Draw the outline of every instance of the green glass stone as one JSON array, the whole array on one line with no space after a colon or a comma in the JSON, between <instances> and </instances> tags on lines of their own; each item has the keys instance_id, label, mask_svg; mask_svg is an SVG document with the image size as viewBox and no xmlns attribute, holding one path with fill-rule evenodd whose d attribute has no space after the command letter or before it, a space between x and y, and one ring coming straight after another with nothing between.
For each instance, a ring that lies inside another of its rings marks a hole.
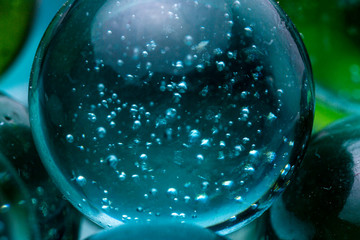
<instances>
[{"instance_id":1,"label":"green glass stone","mask_svg":"<svg viewBox=\"0 0 360 240\"><path fill-rule=\"evenodd\" d=\"M356 116L335 122L313 136L304 159L300 167L293 180L285 191L280 199L271 208L269 215L268 234L270 239L292 240L309 239L320 239L347 240L357 239L360 235L360 204L359 200L360 190L360 156L359 152L360 144L360 116Z\"/></svg>"},{"instance_id":2,"label":"green glass stone","mask_svg":"<svg viewBox=\"0 0 360 240\"><path fill-rule=\"evenodd\" d=\"M57 189L49 177L40 160L33 142L30 128L28 112L25 107L0 92L0 152L8 159L18 175L21 182L28 191L31 202L31 206L34 210L37 219L33 220L34 224L38 222L40 234L42 240L69 240L76 239L78 234L80 219L80 214L64 199L62 194Z\"/></svg>"},{"instance_id":3,"label":"green glass stone","mask_svg":"<svg viewBox=\"0 0 360 240\"><path fill-rule=\"evenodd\" d=\"M317 108L315 116L315 130L319 130L328 123L350 113L360 113L360 23L360 0L281 0L279 3L288 15L302 35L309 54L312 65L316 86L317 102L324 107ZM331 109L329 110L325 109L324 106Z\"/></svg>"},{"instance_id":4,"label":"green glass stone","mask_svg":"<svg viewBox=\"0 0 360 240\"><path fill-rule=\"evenodd\" d=\"M0 75L5 71L12 61L13 61L20 50L24 42L29 31L30 26L32 21L36 4L36 0L0 0L0 67Z\"/></svg>"}]
</instances>

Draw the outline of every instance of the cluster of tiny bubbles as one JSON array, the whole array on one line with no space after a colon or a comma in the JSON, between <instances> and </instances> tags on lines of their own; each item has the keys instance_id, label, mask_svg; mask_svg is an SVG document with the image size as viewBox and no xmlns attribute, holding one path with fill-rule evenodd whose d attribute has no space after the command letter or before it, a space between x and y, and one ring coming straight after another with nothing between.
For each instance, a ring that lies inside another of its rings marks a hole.
<instances>
[{"instance_id":1,"label":"cluster of tiny bubbles","mask_svg":"<svg viewBox=\"0 0 360 240\"><path fill-rule=\"evenodd\" d=\"M32 77L29 105L36 144L47 151L40 151L43 162L51 170L55 180L62 190L74 205L96 222L106 227L117 225L121 222L143 222L157 219L192 222L206 227L219 224L249 209L268 193L283 173L303 152L311 127L313 106L312 78L302 44L283 13L273 3L266 0L219 1L207 0L96 1L74 0L69 3L60 17L47 32L38 52Z\"/></svg>"}]
</instances>

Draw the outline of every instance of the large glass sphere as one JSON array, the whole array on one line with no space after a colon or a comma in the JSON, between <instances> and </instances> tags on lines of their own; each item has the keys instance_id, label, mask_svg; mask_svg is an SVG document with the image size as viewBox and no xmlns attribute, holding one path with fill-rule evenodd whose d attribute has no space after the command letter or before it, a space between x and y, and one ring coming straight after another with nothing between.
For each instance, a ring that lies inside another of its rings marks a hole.
<instances>
[{"instance_id":1,"label":"large glass sphere","mask_svg":"<svg viewBox=\"0 0 360 240\"><path fill-rule=\"evenodd\" d=\"M182 223L174 223L164 222L156 223L150 222L152 223L132 224L127 224L108 230L103 231L85 239L88 240L105 240L109 239L116 240L141 239L152 240L166 240L170 239L177 240L188 240L190 235L192 240L228 240L218 235L207 229L205 229L195 225Z\"/></svg>"},{"instance_id":2,"label":"large glass sphere","mask_svg":"<svg viewBox=\"0 0 360 240\"><path fill-rule=\"evenodd\" d=\"M220 230L232 225L240 226L255 218L269 206L273 197L282 186L303 154L312 125L314 97L311 70L303 44L290 22L273 2L266 0L229 1L225 0L150 0L96 1L74 0L62 8L48 29L41 43L34 62L29 95L31 122L38 150L45 165L64 194L79 210L104 227L111 227L121 223L163 220L185 221Z\"/></svg>"},{"instance_id":3,"label":"large glass sphere","mask_svg":"<svg viewBox=\"0 0 360 240\"><path fill-rule=\"evenodd\" d=\"M27 187L18 175L18 173L11 163L11 159L8 159L1 151L0 154L0 239L9 240L40 240L40 226L31 202L30 194Z\"/></svg>"}]
</instances>

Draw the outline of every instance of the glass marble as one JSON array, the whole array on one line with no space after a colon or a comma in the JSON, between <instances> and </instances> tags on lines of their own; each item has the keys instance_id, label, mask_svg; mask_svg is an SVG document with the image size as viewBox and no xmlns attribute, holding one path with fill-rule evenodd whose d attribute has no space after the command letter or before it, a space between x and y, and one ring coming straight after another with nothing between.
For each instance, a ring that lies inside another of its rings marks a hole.
<instances>
[{"instance_id":1,"label":"glass marble","mask_svg":"<svg viewBox=\"0 0 360 240\"><path fill-rule=\"evenodd\" d=\"M34 209L32 207L30 194L24 183L20 178L7 157L0 153L0 239L11 240L41 240L39 226Z\"/></svg>"},{"instance_id":2,"label":"glass marble","mask_svg":"<svg viewBox=\"0 0 360 240\"><path fill-rule=\"evenodd\" d=\"M226 238L219 236L207 229L202 228L198 226L189 224L181 223L159 223L127 224L108 230L103 231L85 239L88 240L104 240L108 239L117 240L138 239L157 240L166 240L170 239L175 240L187 240L191 235L191 239L196 240L226 240Z\"/></svg>"},{"instance_id":3,"label":"glass marble","mask_svg":"<svg viewBox=\"0 0 360 240\"><path fill-rule=\"evenodd\" d=\"M301 240L322 239L345 240L358 239L360 235L360 205L359 201L360 189L360 157L359 153L360 141L360 127L359 116L352 117L343 119L332 124L320 131L312 137L304 159L295 175L293 180L283 194L272 206L268 215L268 220L267 229L269 240L275 239L286 240Z\"/></svg>"},{"instance_id":4,"label":"glass marble","mask_svg":"<svg viewBox=\"0 0 360 240\"><path fill-rule=\"evenodd\" d=\"M74 0L63 7L50 25L39 47L33 66L29 95L30 117L36 145L46 167L65 196L82 212L101 226L110 228L125 222L141 222L161 220L194 223L225 234L249 222L261 214L271 203L293 171L303 154L311 130L313 118L314 92L310 65L302 42L290 21L274 2L265 0L219 1L168 0L94 1Z\"/></svg>"},{"instance_id":5,"label":"glass marble","mask_svg":"<svg viewBox=\"0 0 360 240\"><path fill-rule=\"evenodd\" d=\"M278 3L285 11L294 23L302 36L310 57L313 69L316 86L317 105L316 110L314 128L318 130L330 123L346 115L353 113L360 113L360 36L360 0L282 0Z\"/></svg>"},{"instance_id":6,"label":"glass marble","mask_svg":"<svg viewBox=\"0 0 360 240\"><path fill-rule=\"evenodd\" d=\"M29 31L32 20L35 10L36 0L0 0L0 65L0 75L5 71L10 64L15 58L17 54L20 50L24 42Z\"/></svg>"},{"instance_id":7,"label":"glass marble","mask_svg":"<svg viewBox=\"0 0 360 240\"><path fill-rule=\"evenodd\" d=\"M33 141L29 121L29 116L26 108L22 105L10 98L0 92L0 152L8 159L18 176L19 180L28 193L28 199L27 203L32 209L36 217L31 223L37 224L40 234L40 239L45 240L72 240L77 238L80 220L80 214L63 197L52 181L44 168L38 155ZM24 219L20 221L28 222L30 220ZM22 218L19 214L18 218Z\"/></svg>"}]
</instances>

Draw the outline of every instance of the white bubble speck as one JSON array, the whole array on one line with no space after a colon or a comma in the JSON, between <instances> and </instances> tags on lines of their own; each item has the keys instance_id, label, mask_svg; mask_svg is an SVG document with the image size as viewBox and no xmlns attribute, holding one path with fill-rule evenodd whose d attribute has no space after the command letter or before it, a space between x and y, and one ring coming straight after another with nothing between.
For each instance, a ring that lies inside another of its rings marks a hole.
<instances>
[{"instance_id":1,"label":"white bubble speck","mask_svg":"<svg viewBox=\"0 0 360 240\"><path fill-rule=\"evenodd\" d=\"M193 44L193 40L192 36L188 35L186 35L184 39L184 41L185 45L190 46Z\"/></svg>"},{"instance_id":2,"label":"white bubble speck","mask_svg":"<svg viewBox=\"0 0 360 240\"><path fill-rule=\"evenodd\" d=\"M253 32L253 31L252 27L249 26L244 28L245 32L245 34L247 37L251 37Z\"/></svg>"},{"instance_id":3,"label":"white bubble speck","mask_svg":"<svg viewBox=\"0 0 360 240\"><path fill-rule=\"evenodd\" d=\"M205 160L204 159L204 158L202 154L198 154L196 157L196 158L199 164L200 163Z\"/></svg>"},{"instance_id":4,"label":"white bubble speck","mask_svg":"<svg viewBox=\"0 0 360 240\"><path fill-rule=\"evenodd\" d=\"M77 184L82 187L86 184L87 181L85 177L81 176L78 176L76 179Z\"/></svg>"},{"instance_id":5,"label":"white bubble speck","mask_svg":"<svg viewBox=\"0 0 360 240\"><path fill-rule=\"evenodd\" d=\"M121 67L122 66L124 65L124 61L120 59L117 60L117 65Z\"/></svg>"},{"instance_id":6,"label":"white bubble speck","mask_svg":"<svg viewBox=\"0 0 360 240\"><path fill-rule=\"evenodd\" d=\"M202 139L201 142L201 146L204 147L210 147L211 146L210 141L209 139Z\"/></svg>"},{"instance_id":7,"label":"white bubble speck","mask_svg":"<svg viewBox=\"0 0 360 240\"><path fill-rule=\"evenodd\" d=\"M148 158L149 157L145 154L141 154L140 157L140 158L142 161L146 161Z\"/></svg>"},{"instance_id":8,"label":"white bubble speck","mask_svg":"<svg viewBox=\"0 0 360 240\"><path fill-rule=\"evenodd\" d=\"M222 71L223 71L225 67L225 63L222 61L218 61L216 62L217 70L221 72Z\"/></svg>"},{"instance_id":9,"label":"white bubble speck","mask_svg":"<svg viewBox=\"0 0 360 240\"><path fill-rule=\"evenodd\" d=\"M119 159L114 155L109 155L106 159L106 161L111 167L115 169L119 161Z\"/></svg>"},{"instance_id":10,"label":"white bubble speck","mask_svg":"<svg viewBox=\"0 0 360 240\"><path fill-rule=\"evenodd\" d=\"M196 69L198 72L202 72L204 69L205 68L203 64L198 64L197 66L196 64Z\"/></svg>"},{"instance_id":11,"label":"white bubble speck","mask_svg":"<svg viewBox=\"0 0 360 240\"><path fill-rule=\"evenodd\" d=\"M98 83L97 90L100 92L104 91L105 87L104 84L100 83L99 85Z\"/></svg>"},{"instance_id":12,"label":"white bubble speck","mask_svg":"<svg viewBox=\"0 0 360 240\"><path fill-rule=\"evenodd\" d=\"M278 117L276 115L271 112L270 111L267 117L267 119L271 121L276 119Z\"/></svg>"},{"instance_id":13,"label":"white bubble speck","mask_svg":"<svg viewBox=\"0 0 360 240\"><path fill-rule=\"evenodd\" d=\"M143 51L142 54L142 55L145 59L148 55L148 52L147 51Z\"/></svg>"},{"instance_id":14,"label":"white bubble speck","mask_svg":"<svg viewBox=\"0 0 360 240\"><path fill-rule=\"evenodd\" d=\"M200 137L201 136L200 132L196 129L194 129L190 131L189 135L189 139L190 143L196 142Z\"/></svg>"},{"instance_id":15,"label":"white bubble speck","mask_svg":"<svg viewBox=\"0 0 360 240\"><path fill-rule=\"evenodd\" d=\"M98 129L96 130L99 137L100 138L104 138L106 134L106 129L103 127L98 127L100 128L96 128Z\"/></svg>"},{"instance_id":16,"label":"white bubble speck","mask_svg":"<svg viewBox=\"0 0 360 240\"><path fill-rule=\"evenodd\" d=\"M187 85L185 81L181 81L177 86L178 91L181 93L185 93L187 89Z\"/></svg>"},{"instance_id":17,"label":"white bubble speck","mask_svg":"<svg viewBox=\"0 0 360 240\"><path fill-rule=\"evenodd\" d=\"M198 194L195 199L196 201L201 202L206 202L208 199L208 195L204 193L200 194Z\"/></svg>"},{"instance_id":18,"label":"white bubble speck","mask_svg":"<svg viewBox=\"0 0 360 240\"><path fill-rule=\"evenodd\" d=\"M73 135L69 134L66 136L66 141L69 143L73 143L74 142L74 138Z\"/></svg>"},{"instance_id":19,"label":"white bubble speck","mask_svg":"<svg viewBox=\"0 0 360 240\"><path fill-rule=\"evenodd\" d=\"M158 190L156 188L152 188L150 191L151 195L155 196L156 194L157 196Z\"/></svg>"},{"instance_id":20,"label":"white bubble speck","mask_svg":"<svg viewBox=\"0 0 360 240\"><path fill-rule=\"evenodd\" d=\"M233 186L234 184L234 182L230 180L229 180L222 182L222 186L229 188Z\"/></svg>"},{"instance_id":21,"label":"white bubble speck","mask_svg":"<svg viewBox=\"0 0 360 240\"><path fill-rule=\"evenodd\" d=\"M133 130L138 130L141 126L141 122L139 120L135 120L132 127Z\"/></svg>"},{"instance_id":22,"label":"white bubble speck","mask_svg":"<svg viewBox=\"0 0 360 240\"><path fill-rule=\"evenodd\" d=\"M237 196L233 199L238 203L243 203L244 201L242 197L241 196Z\"/></svg>"},{"instance_id":23,"label":"white bubble speck","mask_svg":"<svg viewBox=\"0 0 360 240\"><path fill-rule=\"evenodd\" d=\"M177 112L176 109L172 108L170 108L166 110L166 117L171 119L174 118L175 118Z\"/></svg>"}]
</instances>

